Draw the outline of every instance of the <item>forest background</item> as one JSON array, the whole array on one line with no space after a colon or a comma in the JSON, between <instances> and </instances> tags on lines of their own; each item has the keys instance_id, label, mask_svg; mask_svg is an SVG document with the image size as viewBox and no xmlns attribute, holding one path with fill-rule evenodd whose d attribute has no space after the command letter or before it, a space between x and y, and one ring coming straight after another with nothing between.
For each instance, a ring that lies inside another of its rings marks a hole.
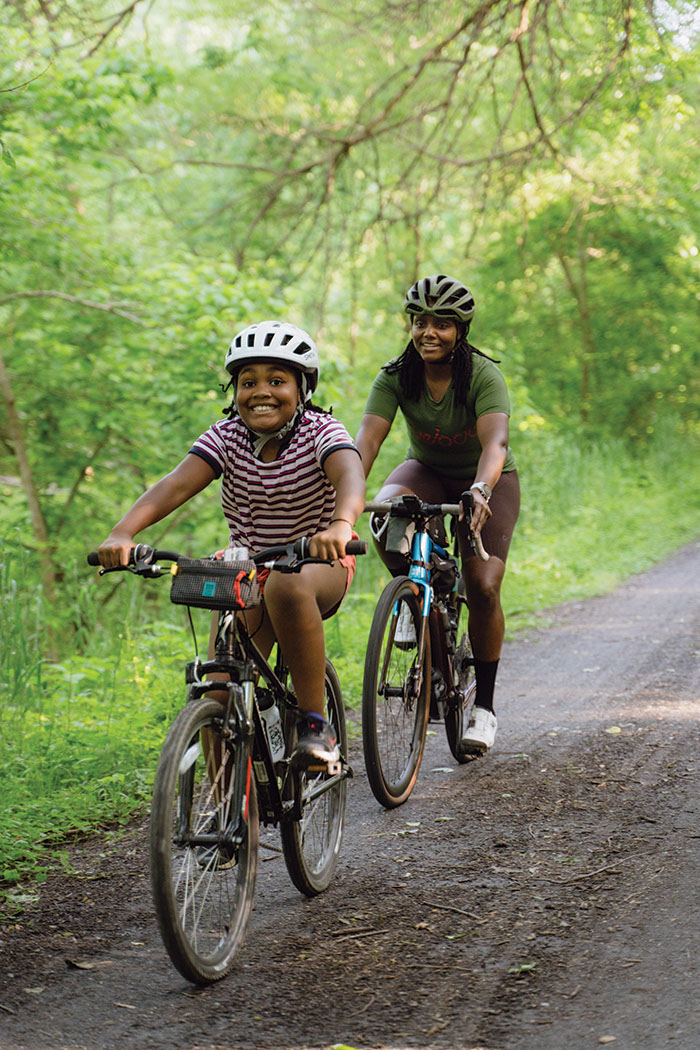
<instances>
[{"instance_id":1,"label":"forest background","mask_svg":"<svg viewBox=\"0 0 700 1050\"><path fill-rule=\"evenodd\" d=\"M698 19L696 6L673 0L468 0L338 0L334 3L227 0L8 0L0 28L0 780L0 874L9 908L21 908L33 879L61 860L65 834L126 817L146 799L159 745L182 696L180 671L192 647L182 610L168 605L167 586L114 575L98 581L84 560L135 497L182 458L194 438L221 415L224 352L234 331L255 320L284 317L310 330L322 350L321 399L355 433L373 375L407 340L401 309L404 291L420 275L442 271L464 278L478 302L471 340L500 360L513 400L511 439L523 486L523 509L511 553L504 600L511 632L554 603L604 590L700 532L698 468L698 245L692 217L698 186ZM342 614L328 624L328 641L349 704L357 709L367 631L384 572L373 555L363 560ZM142 538L199 557L226 542L215 486ZM397 422L370 479L370 493L405 453L406 433Z\"/></svg>"}]
</instances>

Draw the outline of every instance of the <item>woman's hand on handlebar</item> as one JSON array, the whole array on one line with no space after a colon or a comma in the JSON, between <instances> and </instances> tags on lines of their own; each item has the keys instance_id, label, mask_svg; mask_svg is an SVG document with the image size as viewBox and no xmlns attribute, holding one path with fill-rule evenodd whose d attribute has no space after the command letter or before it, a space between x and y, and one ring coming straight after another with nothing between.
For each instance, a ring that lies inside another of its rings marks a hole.
<instances>
[{"instance_id":1,"label":"woman's hand on handlebar","mask_svg":"<svg viewBox=\"0 0 700 1050\"><path fill-rule=\"evenodd\" d=\"M133 537L127 532L113 530L97 550L100 563L104 568L115 568L120 565L128 566L130 559L130 553L135 545Z\"/></svg>"},{"instance_id":2,"label":"woman's hand on handlebar","mask_svg":"<svg viewBox=\"0 0 700 1050\"><path fill-rule=\"evenodd\" d=\"M311 557L325 559L333 561L343 557L345 553L345 546L352 539L353 527L349 521L338 519L330 524L327 528L311 537L309 550Z\"/></svg>"},{"instance_id":3,"label":"woman's hand on handlebar","mask_svg":"<svg viewBox=\"0 0 700 1050\"><path fill-rule=\"evenodd\" d=\"M490 517L492 516L492 512L485 498L477 489L472 489L471 493L473 501L473 507L471 517L471 530L474 536L478 536Z\"/></svg>"}]
</instances>

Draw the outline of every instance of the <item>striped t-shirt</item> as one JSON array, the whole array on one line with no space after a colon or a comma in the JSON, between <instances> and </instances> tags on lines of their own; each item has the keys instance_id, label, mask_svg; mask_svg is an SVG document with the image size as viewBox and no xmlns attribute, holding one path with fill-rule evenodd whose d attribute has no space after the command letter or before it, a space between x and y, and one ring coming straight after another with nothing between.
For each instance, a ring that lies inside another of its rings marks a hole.
<instances>
[{"instance_id":1,"label":"striped t-shirt","mask_svg":"<svg viewBox=\"0 0 700 1050\"><path fill-rule=\"evenodd\" d=\"M239 417L215 423L197 440L190 451L204 459L222 479L221 496L222 507L229 526L232 546L246 546L252 554L270 546L287 543L302 536L311 536L327 527L332 519L335 505L335 491L323 469L323 463L329 454L340 449L355 449L355 445L344 426L330 415L307 410L276 460L267 463L254 457L249 430Z\"/></svg>"}]
</instances>

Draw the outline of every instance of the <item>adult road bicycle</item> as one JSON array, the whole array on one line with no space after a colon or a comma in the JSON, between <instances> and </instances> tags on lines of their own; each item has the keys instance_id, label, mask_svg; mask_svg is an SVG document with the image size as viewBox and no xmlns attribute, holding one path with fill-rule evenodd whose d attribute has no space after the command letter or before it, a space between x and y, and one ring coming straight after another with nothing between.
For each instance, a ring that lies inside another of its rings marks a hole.
<instances>
[{"instance_id":1,"label":"adult road bicycle","mask_svg":"<svg viewBox=\"0 0 700 1050\"><path fill-rule=\"evenodd\" d=\"M413 789L421 763L429 720L443 721L451 753L459 763L466 763L477 756L464 748L462 741L475 699L474 665L466 624L466 596L457 558L433 537L436 519L461 514L460 504L429 504L410 493L389 502L366 503L365 510L384 519L379 529L373 516L372 526L377 537L394 517L414 525L408 574L393 578L382 592L373 617L365 659L362 705L363 745L368 779L374 796L384 806L391 809L405 802ZM462 496L462 506L469 522L474 500L469 491ZM479 538L469 535L478 557L488 559Z\"/></svg>"},{"instance_id":2,"label":"adult road bicycle","mask_svg":"<svg viewBox=\"0 0 700 1050\"><path fill-rule=\"evenodd\" d=\"M298 708L279 646L274 667L264 658L246 628L245 609L260 604L257 569L296 573L307 563L320 561L309 557L307 539L265 550L244 561L224 562L213 559L186 559L174 552L136 545L129 565L119 568L150 579L169 571L174 575L170 599L182 604L219 610L214 659L203 661L198 656L186 666L187 701L167 734L155 775L150 820L150 860L152 895L160 932L171 962L186 979L202 985L227 976L243 941L253 906L258 860L259 824L279 826L286 867L295 886L308 897L327 889L336 867L343 830L348 779L353 774L347 760L347 735L341 687L331 661L326 661L324 714L336 730L340 755L337 765L321 764L300 773L289 761L295 745ZM355 540L345 547L349 554L366 553L367 543ZM206 675L227 674L229 681L206 679ZM227 693L226 703L211 696L211 692ZM174 563L170 570L160 568L161 559ZM87 562L99 564L94 551Z\"/></svg>"}]
</instances>

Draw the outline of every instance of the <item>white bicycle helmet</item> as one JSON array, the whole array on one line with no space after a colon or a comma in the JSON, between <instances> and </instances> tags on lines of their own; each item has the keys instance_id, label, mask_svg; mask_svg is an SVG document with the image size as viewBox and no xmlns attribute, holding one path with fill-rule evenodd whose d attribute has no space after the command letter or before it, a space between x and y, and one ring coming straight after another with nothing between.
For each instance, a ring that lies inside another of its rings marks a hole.
<instances>
[{"instance_id":1,"label":"white bicycle helmet","mask_svg":"<svg viewBox=\"0 0 700 1050\"><path fill-rule=\"evenodd\" d=\"M231 342L225 360L225 368L232 374L240 369L244 363L252 361L269 361L288 365L302 373L302 392L305 401L309 401L318 384L320 369L318 349L307 332L288 322L266 321L250 325L235 336Z\"/></svg>"},{"instance_id":2,"label":"white bicycle helmet","mask_svg":"<svg viewBox=\"0 0 700 1050\"><path fill-rule=\"evenodd\" d=\"M427 314L445 318L453 318L465 323L470 321L475 311L475 303L472 293L456 278L442 274L437 274L420 279L407 291L403 310L410 315Z\"/></svg>"}]
</instances>

